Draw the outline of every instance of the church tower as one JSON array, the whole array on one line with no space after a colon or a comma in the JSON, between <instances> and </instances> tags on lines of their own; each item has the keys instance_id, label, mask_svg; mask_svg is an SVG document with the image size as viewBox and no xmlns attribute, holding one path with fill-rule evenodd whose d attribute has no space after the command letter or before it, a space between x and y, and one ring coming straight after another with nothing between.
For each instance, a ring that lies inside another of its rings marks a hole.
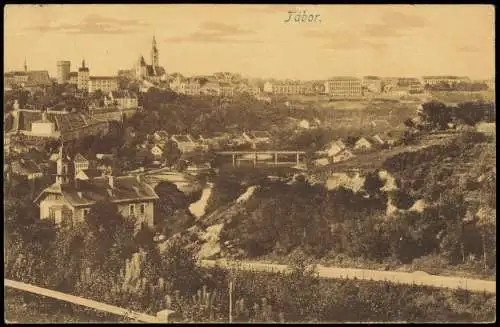
<instances>
[{"instance_id":1,"label":"church tower","mask_svg":"<svg viewBox=\"0 0 500 327\"><path fill-rule=\"evenodd\" d=\"M151 64L153 68L154 72L159 66L159 55L156 42L155 36L153 36L152 46L151 53Z\"/></svg>"}]
</instances>

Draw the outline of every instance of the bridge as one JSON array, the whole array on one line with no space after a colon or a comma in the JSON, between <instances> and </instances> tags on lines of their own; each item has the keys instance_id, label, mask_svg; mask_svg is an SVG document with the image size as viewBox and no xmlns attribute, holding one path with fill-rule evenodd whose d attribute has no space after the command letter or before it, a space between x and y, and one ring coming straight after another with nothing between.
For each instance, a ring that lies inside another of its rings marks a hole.
<instances>
[{"instance_id":1,"label":"bridge","mask_svg":"<svg viewBox=\"0 0 500 327\"><path fill-rule=\"evenodd\" d=\"M157 313L157 316L153 316L142 313L136 312L123 308L72 295L52 290L47 289L32 285L8 279L4 279L5 286L19 290L28 292L52 298L59 300L105 312L128 318L139 322L154 323L164 323L168 322L169 318L174 316L175 312L168 310L164 310Z\"/></svg>"},{"instance_id":2,"label":"bridge","mask_svg":"<svg viewBox=\"0 0 500 327\"><path fill-rule=\"evenodd\" d=\"M270 158L275 160L273 160L275 166L282 165L299 165L301 160L301 156L304 156L306 152L304 151L281 151L277 150L273 151L265 151L228 151L216 152L216 155L222 155L220 156L228 155L232 156L232 161L233 167L238 167L239 161L252 161L255 168L259 160L268 162ZM288 161L279 161L278 155L287 156L295 155L296 160L292 162Z\"/></svg>"}]
</instances>

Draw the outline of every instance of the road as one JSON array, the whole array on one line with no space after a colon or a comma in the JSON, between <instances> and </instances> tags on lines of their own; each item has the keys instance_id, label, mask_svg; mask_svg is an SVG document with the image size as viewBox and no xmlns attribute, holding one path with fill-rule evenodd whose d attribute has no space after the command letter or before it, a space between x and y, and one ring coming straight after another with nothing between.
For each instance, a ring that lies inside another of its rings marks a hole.
<instances>
[{"instance_id":1,"label":"road","mask_svg":"<svg viewBox=\"0 0 500 327\"><path fill-rule=\"evenodd\" d=\"M456 289L466 289L470 291L482 292L483 291L490 293L496 294L496 281L492 281L433 275L428 274L424 272L415 272L411 273L391 271L382 271L363 269L326 267L317 264L317 271L320 277L332 279L342 278L379 281L385 281L402 284L421 285L443 288ZM250 271L260 271L285 272L291 269L286 265L272 264L247 261L207 260L201 260L200 265L204 267L212 267L217 265L228 268L237 268Z\"/></svg>"}]
</instances>

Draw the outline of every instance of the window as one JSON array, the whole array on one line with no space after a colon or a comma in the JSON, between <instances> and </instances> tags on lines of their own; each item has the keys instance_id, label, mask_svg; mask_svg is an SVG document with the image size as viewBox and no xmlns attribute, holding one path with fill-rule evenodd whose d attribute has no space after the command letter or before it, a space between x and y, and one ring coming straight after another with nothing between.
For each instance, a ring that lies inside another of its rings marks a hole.
<instances>
[{"instance_id":1,"label":"window","mask_svg":"<svg viewBox=\"0 0 500 327\"><path fill-rule=\"evenodd\" d=\"M145 204L140 204L140 214L143 215L145 214Z\"/></svg>"},{"instance_id":2,"label":"window","mask_svg":"<svg viewBox=\"0 0 500 327\"><path fill-rule=\"evenodd\" d=\"M55 209L53 208L49 208L49 217L50 219L54 219L55 221Z\"/></svg>"},{"instance_id":3,"label":"window","mask_svg":"<svg viewBox=\"0 0 500 327\"><path fill-rule=\"evenodd\" d=\"M135 206L134 204L130 204L129 207L129 216L134 216L135 212Z\"/></svg>"},{"instance_id":4,"label":"window","mask_svg":"<svg viewBox=\"0 0 500 327\"><path fill-rule=\"evenodd\" d=\"M86 208L87 209L83 209L83 215L85 219L89 214L90 212L90 209Z\"/></svg>"}]
</instances>

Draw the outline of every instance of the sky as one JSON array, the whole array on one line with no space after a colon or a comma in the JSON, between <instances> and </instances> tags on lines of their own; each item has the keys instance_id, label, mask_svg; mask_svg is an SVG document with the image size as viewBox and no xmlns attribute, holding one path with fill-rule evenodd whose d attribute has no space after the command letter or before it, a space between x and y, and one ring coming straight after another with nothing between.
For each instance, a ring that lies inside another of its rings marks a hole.
<instances>
[{"instance_id":1,"label":"sky","mask_svg":"<svg viewBox=\"0 0 500 327\"><path fill-rule=\"evenodd\" d=\"M153 34L157 41L160 64L168 73L179 72L185 75L208 74L225 71L261 78L324 79L333 76L383 76L464 75L473 78L493 78L495 69L494 54L494 7L490 5L216 5L177 5L71 5L8 5L4 7L4 70L22 70L25 58L30 70L48 70L52 77L56 75L56 60L68 60L72 62L71 70L76 71L84 57L92 75L115 75L118 69L131 69L142 54L150 65L150 51ZM314 22L295 23L294 17L288 22L290 10L318 17Z\"/></svg>"}]
</instances>

